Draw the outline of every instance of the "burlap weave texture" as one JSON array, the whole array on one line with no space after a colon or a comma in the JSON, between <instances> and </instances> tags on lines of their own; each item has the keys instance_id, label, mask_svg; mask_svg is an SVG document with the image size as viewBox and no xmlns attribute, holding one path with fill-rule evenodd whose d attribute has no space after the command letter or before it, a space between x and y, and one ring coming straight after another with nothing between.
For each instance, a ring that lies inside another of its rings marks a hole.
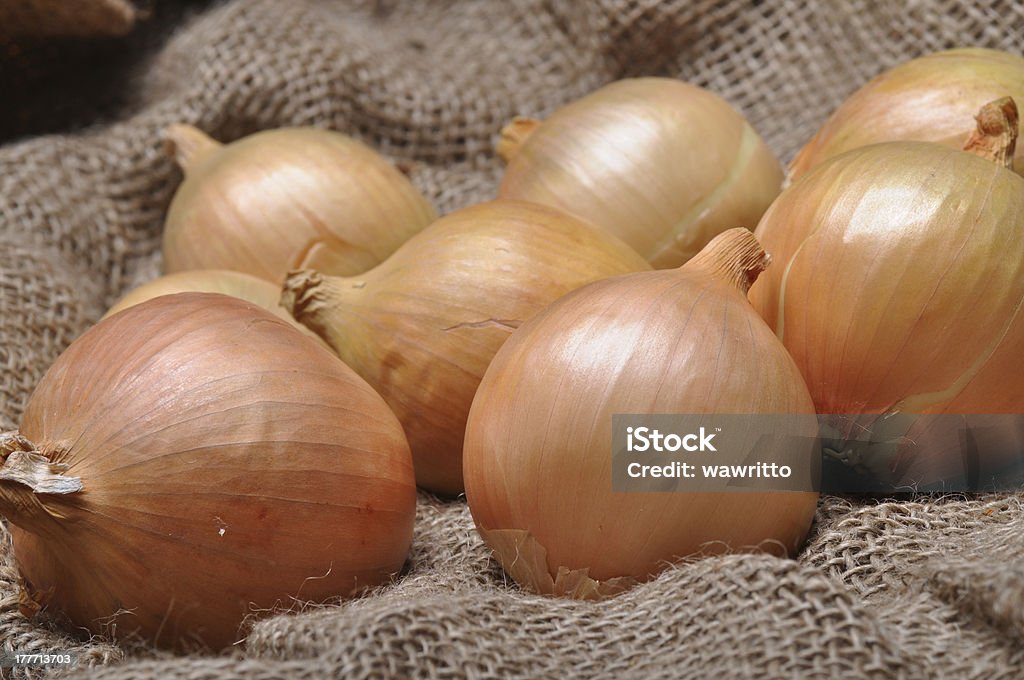
<instances>
[{"instance_id":1,"label":"burlap weave texture","mask_svg":"<svg viewBox=\"0 0 1024 680\"><path fill-rule=\"evenodd\" d=\"M719 92L744 113L782 159L788 159L843 97L884 67L935 49L975 44L1020 52L1024 7L1011 1L806 3L787 0L667 1L451 0L343 2L238 0L214 4L191 2L188 11L156 11L135 30L156 37L128 42L108 82L83 77L82 82L118 94L114 108L88 105L92 90L76 90L73 78L62 77L68 101L83 100L81 120L53 114L47 69L75 69L75 63L49 58L30 82L8 78L18 55L0 54L0 82L22 83L3 100L39 134L4 139L0 159L0 429L15 428L30 390L60 351L128 287L158 274L161 219L181 176L161 150L164 125L190 122L225 141L268 127L309 124L341 130L369 143L401 165L442 213L493 196L501 168L491 149L501 124L515 114L540 115L615 78L643 74L676 76ZM257 622L232 655L171 657L81 640L44 619L27 620L18 607L17 574L6 535L0 545L0 645L5 651L76 650L84 664L68 677L164 678L377 677L777 677L1024 678L1024 496L921 498L890 501L823 499L812 536L796 561L760 556L725 556L679 566L631 592L603 603L568 602L527 595L505 580L476 534L465 503L421 495L414 548L408 570L397 583L359 600ZM4 670L13 677L47 677L45 670Z\"/></svg>"}]
</instances>

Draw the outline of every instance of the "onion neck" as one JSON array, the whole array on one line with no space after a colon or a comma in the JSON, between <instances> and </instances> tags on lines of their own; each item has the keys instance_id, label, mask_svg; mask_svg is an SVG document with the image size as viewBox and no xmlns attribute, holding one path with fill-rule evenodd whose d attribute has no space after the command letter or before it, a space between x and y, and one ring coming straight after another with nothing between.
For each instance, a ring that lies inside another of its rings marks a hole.
<instances>
[{"instance_id":1,"label":"onion neck","mask_svg":"<svg viewBox=\"0 0 1024 680\"><path fill-rule=\"evenodd\" d=\"M1014 100L1010 97L1004 97L988 103L983 106L975 118L977 125L963 146L964 151L980 156L1007 168L1012 168L1016 144L1019 133L1019 114Z\"/></svg>"},{"instance_id":2,"label":"onion neck","mask_svg":"<svg viewBox=\"0 0 1024 680\"><path fill-rule=\"evenodd\" d=\"M542 122L536 119L517 116L501 130L499 139L496 145L495 150L498 156L507 163L516 155L525 141Z\"/></svg>"},{"instance_id":3,"label":"onion neck","mask_svg":"<svg viewBox=\"0 0 1024 680\"><path fill-rule=\"evenodd\" d=\"M44 502L48 497L72 495L83 491L81 478L65 475L68 466L52 460L53 456L14 430L0 435L0 513L21 528L39 534L49 534L63 517Z\"/></svg>"},{"instance_id":4,"label":"onion neck","mask_svg":"<svg viewBox=\"0 0 1024 680\"><path fill-rule=\"evenodd\" d=\"M166 152L173 157L183 172L188 173L192 167L203 158L222 147L221 144L196 127L185 124L171 124L165 131L164 135Z\"/></svg>"},{"instance_id":5,"label":"onion neck","mask_svg":"<svg viewBox=\"0 0 1024 680\"><path fill-rule=\"evenodd\" d=\"M336 320L340 308L344 307L347 297L362 290L366 282L358 278L353 278L329 276L313 270L305 269L290 272L285 278L279 303L297 321L314 332L337 352L342 351L333 338L338 326Z\"/></svg>"},{"instance_id":6,"label":"onion neck","mask_svg":"<svg viewBox=\"0 0 1024 680\"><path fill-rule=\"evenodd\" d=\"M763 249L751 231L745 228L733 228L719 234L706 245L701 251L681 268L688 270L702 270L727 282L745 296L757 278L766 268L772 259Z\"/></svg>"}]
</instances>

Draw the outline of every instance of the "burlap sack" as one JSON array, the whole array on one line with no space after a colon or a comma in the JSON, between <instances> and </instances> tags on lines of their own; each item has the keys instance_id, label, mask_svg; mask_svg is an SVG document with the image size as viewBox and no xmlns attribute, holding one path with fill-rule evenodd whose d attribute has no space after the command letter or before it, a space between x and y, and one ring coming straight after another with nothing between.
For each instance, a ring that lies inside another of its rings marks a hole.
<instances>
[{"instance_id":1,"label":"burlap sack","mask_svg":"<svg viewBox=\"0 0 1024 680\"><path fill-rule=\"evenodd\" d=\"M836 104L866 78L901 60L958 44L1020 49L1024 10L1014 1L805 3L787 0L684 0L343 2L239 0L179 12L160 4L109 67L110 80L76 88L73 62L51 62L62 74L62 99L81 102L82 119L49 116L48 70L4 98L20 121L32 121L32 136L13 140L7 127L0 166L0 427L15 427L29 391L58 353L128 287L158 273L161 218L180 176L161 151L160 129L173 121L190 121L225 141L265 127L305 123L343 130L379 148L406 169L442 212L493 196L501 167L490 150L500 125L513 114L540 115L614 78L639 74L673 75L709 87L741 109L782 158L787 160ZM441 502L423 494L409 569L397 583L359 600L261 620L231 655L176 657L89 640L22 612L8 538L0 542L0 647L3 651L72 650L83 663L67 675L126 678L414 677L738 677L1019 678L1024 668L1024 496L921 498L893 502L823 498L811 538L796 561L759 556L725 556L679 566L633 591L603 603L568 602L525 594L504 578L475 532L464 502ZM98 110L88 104L95 88L127 92L115 107ZM11 677L46 677L43 669L15 669ZM0 54L0 80L17 63Z\"/></svg>"}]
</instances>

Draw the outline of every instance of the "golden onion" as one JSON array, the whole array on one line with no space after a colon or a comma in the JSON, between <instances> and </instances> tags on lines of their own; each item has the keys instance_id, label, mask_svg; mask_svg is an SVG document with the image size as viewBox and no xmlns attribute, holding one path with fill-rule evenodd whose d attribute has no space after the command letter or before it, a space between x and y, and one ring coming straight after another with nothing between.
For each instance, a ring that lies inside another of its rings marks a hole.
<instances>
[{"instance_id":1,"label":"golden onion","mask_svg":"<svg viewBox=\"0 0 1024 680\"><path fill-rule=\"evenodd\" d=\"M703 88L670 78L638 78L619 80L557 110L543 122L518 119L506 128L498 152L509 161L499 187L499 197L540 203L571 212L609 230L639 252L656 268L677 267L694 255L715 235L738 225L752 228L781 189L782 171L773 154L746 120L722 98Z\"/></svg>"},{"instance_id":2,"label":"golden onion","mask_svg":"<svg viewBox=\"0 0 1024 680\"><path fill-rule=\"evenodd\" d=\"M477 391L467 423L464 457L466 495L476 525L506 571L525 588L542 593L587 598L607 596L660 573L675 560L730 550L763 550L793 554L802 543L816 509L817 493L810 490L616 492L613 487L612 419L617 414L737 414L741 417L791 413L789 434L813 443L818 428L809 394L792 359L748 303L744 293L769 260L747 229L725 231L680 269L628 274L592 283L557 300L520 327L496 354ZM796 452L805 471L813 469L818 451L812 444Z\"/></svg>"},{"instance_id":3,"label":"golden onion","mask_svg":"<svg viewBox=\"0 0 1024 680\"><path fill-rule=\"evenodd\" d=\"M74 625L125 639L136 635L161 646L188 647L198 643L220 649L244 636L243 621L297 601L321 601L381 584L401 569L410 545L415 511L415 490L411 457L401 426L379 396L331 352L284 321L253 304L220 294L186 293L155 298L103 320L71 344L40 381L25 410L19 432L0 436L0 512L11 521L14 551L30 593L46 608L67 616Z\"/></svg>"},{"instance_id":4,"label":"golden onion","mask_svg":"<svg viewBox=\"0 0 1024 680\"><path fill-rule=\"evenodd\" d=\"M789 178L795 180L826 159L861 146L892 141L929 141L960 149L974 128L970 119L984 104L1003 96L1024 100L1024 57L993 49L965 48L938 52L903 63L875 77L844 101L794 159L790 167ZM1017 152L1014 166L1018 172L1024 172L1024 149Z\"/></svg>"},{"instance_id":5,"label":"golden onion","mask_svg":"<svg viewBox=\"0 0 1024 680\"><path fill-rule=\"evenodd\" d=\"M164 295L188 292L222 293L251 302L269 311L292 324L302 332L320 341L320 338L294 319L279 303L280 291L278 286L266 280L241 272L229 270L204 270L199 269L183 271L158 277L129 291L123 296L104 314L105 318L144 301Z\"/></svg>"},{"instance_id":6,"label":"golden onion","mask_svg":"<svg viewBox=\"0 0 1024 680\"><path fill-rule=\"evenodd\" d=\"M499 200L470 207L448 214L402 246L389 260L358 277L331 277L308 271L293 272L285 282L282 303L300 321L326 340L342 359L378 390L402 422L412 447L418 484L432 491L450 495L462 492L462 447L466 418L477 386L495 352L519 324L554 299L590 281L626 272L650 268L635 251L604 230L549 207Z\"/></svg>"},{"instance_id":7,"label":"golden onion","mask_svg":"<svg viewBox=\"0 0 1024 680\"><path fill-rule=\"evenodd\" d=\"M861 471L887 485L924 488L968 475L955 426L956 415L1024 413L1024 368L1019 355L1024 342L1024 239L1024 179L1009 168L1019 125L1013 100L1005 99L987 105L978 117L978 128L966 145L978 154L923 142L891 142L854 149L821 164L785 190L760 222L756 233L776 263L751 289L751 301L789 350L806 380L818 412L833 416L833 449ZM905 443L883 456L872 456L869 444L902 439ZM955 417L940 422L943 434L919 429L937 421L913 417L942 414ZM1010 451L989 450L980 455L1001 457ZM929 439L929 447L910 447L914 440Z\"/></svg>"},{"instance_id":8,"label":"golden onion","mask_svg":"<svg viewBox=\"0 0 1024 680\"><path fill-rule=\"evenodd\" d=\"M367 146L341 133L313 128L285 128L259 132L223 146L192 126L175 124L166 131L168 146L186 175L168 208L163 237L164 266L167 274L189 269L227 269L245 272L279 284L288 270L307 266L338 275L355 274L372 268L435 218L435 211L401 172Z\"/></svg>"}]
</instances>

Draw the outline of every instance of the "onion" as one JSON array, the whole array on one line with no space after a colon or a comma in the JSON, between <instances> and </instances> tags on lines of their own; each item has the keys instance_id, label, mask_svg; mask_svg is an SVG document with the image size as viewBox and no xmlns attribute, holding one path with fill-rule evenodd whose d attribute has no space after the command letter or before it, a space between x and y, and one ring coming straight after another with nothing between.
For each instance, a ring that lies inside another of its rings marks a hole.
<instances>
[{"instance_id":1,"label":"onion","mask_svg":"<svg viewBox=\"0 0 1024 680\"><path fill-rule=\"evenodd\" d=\"M16 558L32 593L51 609L65 613L75 625L121 637L139 635L162 646L187 646L199 642L219 649L238 639L242 619L299 600L321 601L382 583L401 569L410 545L415 508L415 490L410 452L398 421L371 388L326 349L274 315L247 302L219 294L186 293L155 298L103 320L80 337L58 358L31 395L18 434L6 434L0 443L0 512L11 521Z\"/></svg>"},{"instance_id":2,"label":"onion","mask_svg":"<svg viewBox=\"0 0 1024 680\"><path fill-rule=\"evenodd\" d=\"M104 318L147 300L164 295L186 292L205 292L225 294L251 302L294 324L299 329L308 333L308 329L294 321L290 314L279 305L280 294L279 287L264 279L240 272L228 270L188 270L172 274L161 276L133 289L126 294L105 313Z\"/></svg>"},{"instance_id":3,"label":"onion","mask_svg":"<svg viewBox=\"0 0 1024 680\"><path fill-rule=\"evenodd\" d=\"M1024 59L1016 55L992 49L969 48L939 52L903 63L877 76L852 95L839 107L795 158L790 167L790 178L794 180L825 160L846 151L870 144L893 141L929 141L960 149L972 130L971 116L987 102L1009 95L1020 101L1024 96ZM1015 165L1018 172L1024 172L1024 148L1017 153Z\"/></svg>"},{"instance_id":4,"label":"onion","mask_svg":"<svg viewBox=\"0 0 1024 680\"><path fill-rule=\"evenodd\" d=\"M843 455L866 471L882 483L922 488L964 472L958 439L952 456L940 447L901 448L890 458L873 459L858 445L908 437L941 441L943 437L907 429L919 414L1002 414L1024 412L1024 367L1019 358L1024 342L1024 240L1024 179L1009 168L1018 130L1017 110L1009 98L985 106L968 146L992 159L930 143L893 142L854 149L820 165L788 188L771 207L755 232L777 263L751 290L751 301L784 342L805 377L819 413L836 415L833 449L858 455Z\"/></svg>"},{"instance_id":5,"label":"onion","mask_svg":"<svg viewBox=\"0 0 1024 680\"><path fill-rule=\"evenodd\" d=\"M520 327L495 355L472 404L465 437L464 466L467 499L477 526L507 572L520 584L533 591L588 598L611 594L664 570L673 559L726 550L766 549L793 553L805 537L816 507L817 493L794 491L615 493L612 480L612 414L678 413L683 414L796 414L792 434L814 439L817 429L812 403L796 366L744 297L747 288L769 259L745 228L724 232L681 269L630 274L595 282L559 299ZM811 445L801 452L809 469L819 451Z\"/></svg>"},{"instance_id":6,"label":"onion","mask_svg":"<svg viewBox=\"0 0 1024 680\"><path fill-rule=\"evenodd\" d=\"M709 91L669 78L641 78L616 81L556 111L542 123L521 118L505 129L499 151L509 162L499 187L499 196L553 206L579 215L611 231L643 255L656 268L676 267L692 257L717 233L736 226L753 227L781 188L782 171L775 157L747 121L724 100Z\"/></svg>"},{"instance_id":7,"label":"onion","mask_svg":"<svg viewBox=\"0 0 1024 680\"><path fill-rule=\"evenodd\" d=\"M406 243L386 262L362 276L350 278L330 277L309 271L294 272L286 280L281 303L300 321L325 339L345 361L378 390L402 422L412 448L418 484L432 491L450 495L462 492L462 442L467 414L480 378L497 349L524 319L565 293L590 281L626 272L650 269L646 262L625 244L601 229L553 209L514 201L495 201L452 212Z\"/></svg>"},{"instance_id":8,"label":"onion","mask_svg":"<svg viewBox=\"0 0 1024 680\"><path fill-rule=\"evenodd\" d=\"M173 125L167 131L168 146L186 175L168 210L163 237L164 266L167 273L190 269L226 269L243 271L278 284L290 268L309 267L340 275L356 274L377 265L401 244L436 218L434 210L401 172L370 148L342 134L313 128L287 128L260 132L223 146L190 125Z\"/></svg>"}]
</instances>

